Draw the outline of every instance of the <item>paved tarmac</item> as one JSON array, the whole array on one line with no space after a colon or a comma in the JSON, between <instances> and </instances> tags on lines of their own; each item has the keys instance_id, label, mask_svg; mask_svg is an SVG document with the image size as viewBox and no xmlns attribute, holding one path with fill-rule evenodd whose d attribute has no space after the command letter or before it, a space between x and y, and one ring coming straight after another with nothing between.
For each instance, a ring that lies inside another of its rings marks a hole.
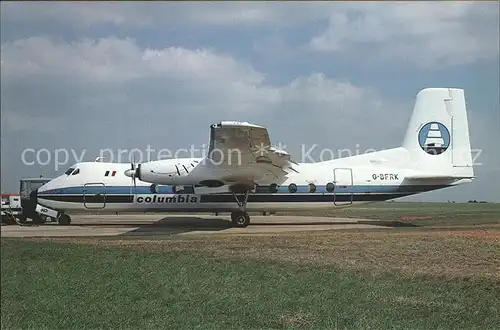
<instances>
[{"instance_id":1,"label":"paved tarmac","mask_svg":"<svg viewBox=\"0 0 500 330\"><path fill-rule=\"evenodd\" d=\"M64 237L87 236L150 236L175 234L179 235L196 234L264 234L281 233L299 231L312 231L350 229L392 228L388 225L383 226L379 220L344 218L310 217L286 216L252 216L250 225L245 228L233 228L230 223L230 216L192 215L176 215L170 216L142 214L129 214L125 215L73 215L71 225L61 226L55 223L48 223L40 225L1 225L1 237Z\"/></svg>"}]
</instances>

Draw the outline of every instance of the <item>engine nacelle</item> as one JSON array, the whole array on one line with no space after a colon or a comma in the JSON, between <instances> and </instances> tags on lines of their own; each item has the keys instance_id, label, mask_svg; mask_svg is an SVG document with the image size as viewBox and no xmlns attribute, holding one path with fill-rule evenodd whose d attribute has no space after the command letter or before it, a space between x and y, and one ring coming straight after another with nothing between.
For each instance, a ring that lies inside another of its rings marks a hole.
<instances>
[{"instance_id":1,"label":"engine nacelle","mask_svg":"<svg viewBox=\"0 0 500 330\"><path fill-rule=\"evenodd\" d=\"M207 177L212 175L203 171L192 171L201 160L195 159L170 159L143 163L138 165L136 169L130 169L125 172L126 176L134 177L141 181L151 183L153 187L157 185L188 186L194 186L197 193L228 193L244 193L247 191L252 191L256 188L252 182L230 183L215 179L207 179ZM218 176L218 174L213 174L213 178Z\"/></svg>"},{"instance_id":2,"label":"engine nacelle","mask_svg":"<svg viewBox=\"0 0 500 330\"><path fill-rule=\"evenodd\" d=\"M138 165L135 175L137 179L145 182L164 185L189 185L196 184L198 181L189 176L189 174L196 166L200 161L197 159L186 158L184 159L171 159L147 162Z\"/></svg>"}]
</instances>

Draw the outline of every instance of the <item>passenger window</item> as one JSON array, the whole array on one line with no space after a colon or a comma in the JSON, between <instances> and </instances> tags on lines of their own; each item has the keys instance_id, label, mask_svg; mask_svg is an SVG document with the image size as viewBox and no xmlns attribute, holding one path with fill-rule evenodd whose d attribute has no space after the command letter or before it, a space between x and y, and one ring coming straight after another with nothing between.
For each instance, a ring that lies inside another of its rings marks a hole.
<instances>
[{"instance_id":1,"label":"passenger window","mask_svg":"<svg viewBox=\"0 0 500 330\"><path fill-rule=\"evenodd\" d=\"M73 175L77 175L80 171L78 168L71 174Z\"/></svg>"}]
</instances>

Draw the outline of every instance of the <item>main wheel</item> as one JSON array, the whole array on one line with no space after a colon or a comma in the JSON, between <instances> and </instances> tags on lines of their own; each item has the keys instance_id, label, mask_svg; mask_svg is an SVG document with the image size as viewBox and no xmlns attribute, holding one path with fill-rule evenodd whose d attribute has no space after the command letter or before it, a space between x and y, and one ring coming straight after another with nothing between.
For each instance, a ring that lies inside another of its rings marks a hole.
<instances>
[{"instance_id":1,"label":"main wheel","mask_svg":"<svg viewBox=\"0 0 500 330\"><path fill-rule=\"evenodd\" d=\"M247 212L239 211L238 212L234 212L231 214L232 224L236 227L246 227L248 226L250 222L250 218Z\"/></svg>"},{"instance_id":2,"label":"main wheel","mask_svg":"<svg viewBox=\"0 0 500 330\"><path fill-rule=\"evenodd\" d=\"M71 223L71 219L70 216L66 215L67 214L63 214L59 217L58 222L58 224L61 225L69 225Z\"/></svg>"}]
</instances>

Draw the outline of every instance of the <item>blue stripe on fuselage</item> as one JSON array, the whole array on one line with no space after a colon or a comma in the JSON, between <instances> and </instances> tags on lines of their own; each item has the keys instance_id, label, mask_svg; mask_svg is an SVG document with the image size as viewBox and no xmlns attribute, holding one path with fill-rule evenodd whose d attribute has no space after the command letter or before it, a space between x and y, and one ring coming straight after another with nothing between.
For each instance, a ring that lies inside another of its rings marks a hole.
<instances>
[{"instance_id":1,"label":"blue stripe on fuselage","mask_svg":"<svg viewBox=\"0 0 500 330\"><path fill-rule=\"evenodd\" d=\"M40 192L40 195L64 195L68 194L73 195L84 194L110 194L108 195L119 194L173 194L172 186L157 186L157 192L152 192L151 186L138 186L134 188L133 186L79 186L77 187L68 187L49 190ZM372 193L415 193L429 191L447 187L447 185L381 185L377 186L371 185L357 185L353 186L335 186L336 193L374 194ZM303 193L316 194L331 193L326 190L326 185L316 187L315 193L309 193L309 185L297 186L297 193ZM275 194L285 193L290 194L287 186L281 186ZM263 192L263 194L272 194L269 192Z\"/></svg>"}]
</instances>

